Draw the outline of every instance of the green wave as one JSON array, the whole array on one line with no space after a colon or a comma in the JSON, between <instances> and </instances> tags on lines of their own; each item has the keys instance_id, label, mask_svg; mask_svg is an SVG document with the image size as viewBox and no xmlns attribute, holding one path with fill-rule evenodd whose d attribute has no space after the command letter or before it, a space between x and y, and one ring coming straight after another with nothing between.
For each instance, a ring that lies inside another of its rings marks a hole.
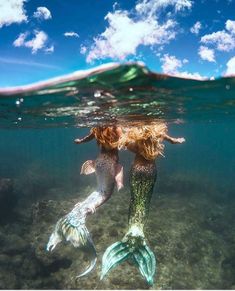
<instances>
[{"instance_id":1,"label":"green wave","mask_svg":"<svg viewBox=\"0 0 235 291\"><path fill-rule=\"evenodd\" d=\"M124 122L143 119L163 119L170 122L183 122L187 120L209 120L230 118L234 119L235 113L235 101L234 97L235 78L221 78L213 81L208 80L202 81L179 78L152 72L141 63L114 64L116 63L99 66L85 71L78 71L68 75L21 87L7 88L0 88L0 127L31 127L92 126L109 122Z\"/></svg>"}]
</instances>

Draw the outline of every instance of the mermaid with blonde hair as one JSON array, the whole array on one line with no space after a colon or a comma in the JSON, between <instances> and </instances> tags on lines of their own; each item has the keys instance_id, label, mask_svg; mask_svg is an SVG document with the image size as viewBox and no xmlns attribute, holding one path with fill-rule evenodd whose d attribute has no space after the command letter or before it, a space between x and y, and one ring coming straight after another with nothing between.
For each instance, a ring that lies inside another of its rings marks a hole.
<instances>
[{"instance_id":1,"label":"mermaid with blonde hair","mask_svg":"<svg viewBox=\"0 0 235 291\"><path fill-rule=\"evenodd\" d=\"M184 142L185 138L173 138L167 135L167 125L163 122L157 122L146 125L143 123L136 123L126 127L122 128L123 133L119 141L119 149L127 149L135 153L135 158L130 173L130 187L131 197L129 210L128 229L126 234L122 240L115 243L108 247L103 256L102 263L102 268L101 279L113 268L125 260L129 259L137 265L142 275L146 280L149 285L153 285L153 280L156 269L156 261L155 256L147 244L145 239L144 228L149 211L149 207L157 174L155 160L159 155L163 155L164 146L161 142L167 141L173 144L180 144Z\"/></svg>"}]
</instances>

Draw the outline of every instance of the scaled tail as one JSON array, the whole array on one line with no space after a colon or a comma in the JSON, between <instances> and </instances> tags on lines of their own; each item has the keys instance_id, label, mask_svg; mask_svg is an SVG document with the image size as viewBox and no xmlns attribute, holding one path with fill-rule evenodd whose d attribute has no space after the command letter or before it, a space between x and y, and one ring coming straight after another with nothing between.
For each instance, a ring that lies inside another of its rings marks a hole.
<instances>
[{"instance_id":1,"label":"scaled tail","mask_svg":"<svg viewBox=\"0 0 235 291\"><path fill-rule=\"evenodd\" d=\"M90 264L85 271L77 276L77 278L84 276L90 272L95 266L97 260L97 256L95 247L93 241L89 232L85 225L85 217L80 215L82 214L78 212L78 207L75 207L70 213L58 220L56 224L55 228L49 239L46 249L47 251L51 251L55 248L57 244L64 240L70 241L72 245L76 248L81 247L86 247L91 252L92 258Z\"/></svg>"},{"instance_id":2,"label":"scaled tail","mask_svg":"<svg viewBox=\"0 0 235 291\"><path fill-rule=\"evenodd\" d=\"M133 232L133 229L126 234L122 241L117 242L108 247L105 252L102 259L102 264L101 281L108 272L119 264L128 259L130 259L138 268L142 275L146 280L149 285L153 285L153 281L156 270L156 259L154 254L151 250L147 245L143 234Z\"/></svg>"}]
</instances>

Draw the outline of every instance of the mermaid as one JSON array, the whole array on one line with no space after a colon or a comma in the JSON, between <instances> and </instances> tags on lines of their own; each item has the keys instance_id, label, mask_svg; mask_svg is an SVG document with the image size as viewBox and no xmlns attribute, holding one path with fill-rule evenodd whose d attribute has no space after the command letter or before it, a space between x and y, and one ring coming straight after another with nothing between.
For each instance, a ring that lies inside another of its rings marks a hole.
<instances>
[{"instance_id":1,"label":"mermaid","mask_svg":"<svg viewBox=\"0 0 235 291\"><path fill-rule=\"evenodd\" d=\"M56 246L59 243L63 240L69 241L74 247L85 246L89 245L95 256L89 267L81 274L77 276L78 278L85 275L91 271L95 266L97 257L95 247L90 234L85 225L86 217L90 214L94 213L96 209L106 202L112 195L116 183L118 191L123 187L123 167L118 163L119 159L117 145L122 132L120 127L113 126L97 127L91 129L90 134L81 139L75 139L76 144L87 142L95 138L100 149L100 152L95 161L89 160L82 165L81 174L87 175L92 173L96 173L97 183L97 188L82 202L78 202L71 211L57 222L54 230L50 237L47 247L47 251L52 251Z\"/></svg>"},{"instance_id":2,"label":"mermaid","mask_svg":"<svg viewBox=\"0 0 235 291\"><path fill-rule=\"evenodd\" d=\"M184 142L185 138L174 138L167 135L167 125L163 122L156 122L146 125L137 122L134 126L123 128L124 133L119 141L119 148L127 149L135 153L135 157L134 162L131 168L129 182L130 180L130 189L131 195L129 211L128 225L128 229L123 239L113 244L106 249L102 259L102 265L101 280L113 268L122 262L128 259L135 263L142 275L146 280L149 285L153 285L153 280L156 269L156 260L154 254L147 244L144 232L144 228L148 214L153 190L157 175L155 161L156 157L163 154L164 146L161 142L167 141L173 144L179 144Z\"/></svg>"}]
</instances>

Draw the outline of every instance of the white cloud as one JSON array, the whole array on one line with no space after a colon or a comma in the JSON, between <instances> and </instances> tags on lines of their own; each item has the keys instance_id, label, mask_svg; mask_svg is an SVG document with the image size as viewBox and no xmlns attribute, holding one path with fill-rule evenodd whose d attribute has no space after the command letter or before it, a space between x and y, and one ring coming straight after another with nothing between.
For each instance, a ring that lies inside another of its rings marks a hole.
<instances>
[{"instance_id":1,"label":"white cloud","mask_svg":"<svg viewBox=\"0 0 235 291\"><path fill-rule=\"evenodd\" d=\"M134 21L129 17L127 12L118 11L114 13L109 13L106 17L109 23L109 26L101 35L94 39L94 43L87 57L87 61L89 62L95 59L99 59L108 57L116 59L123 59L130 55L136 54L137 47L142 44L143 45L154 45L159 44L159 45L168 43L172 39L174 39L176 34L174 30L176 23L172 20L167 20L163 25L159 25L156 19L150 18L142 20Z\"/></svg>"},{"instance_id":2,"label":"white cloud","mask_svg":"<svg viewBox=\"0 0 235 291\"><path fill-rule=\"evenodd\" d=\"M41 20L47 20L52 18L52 17L51 13L49 9L45 7L37 7L37 9L35 13L34 11L33 17L34 17Z\"/></svg>"},{"instance_id":3,"label":"white cloud","mask_svg":"<svg viewBox=\"0 0 235 291\"><path fill-rule=\"evenodd\" d=\"M233 34L235 34L235 21L229 20L227 20L226 23L226 29L232 33Z\"/></svg>"},{"instance_id":4,"label":"white cloud","mask_svg":"<svg viewBox=\"0 0 235 291\"><path fill-rule=\"evenodd\" d=\"M204 46L200 46L198 52L198 53L202 60L206 60L210 62L215 62L215 58L214 51L213 49L209 49L209 48Z\"/></svg>"},{"instance_id":5,"label":"white cloud","mask_svg":"<svg viewBox=\"0 0 235 291\"><path fill-rule=\"evenodd\" d=\"M28 34L29 33L21 33L18 37L14 42L13 44L15 47L19 47L24 45L25 40Z\"/></svg>"},{"instance_id":6,"label":"white cloud","mask_svg":"<svg viewBox=\"0 0 235 291\"><path fill-rule=\"evenodd\" d=\"M87 47L83 45L81 45L80 49L80 53L83 54L85 54L87 51Z\"/></svg>"},{"instance_id":7,"label":"white cloud","mask_svg":"<svg viewBox=\"0 0 235 291\"><path fill-rule=\"evenodd\" d=\"M177 12L187 9L191 9L192 7L192 1L190 0L142 0L144 1L138 3L136 6L136 11L141 14L145 14L152 15L157 13L161 10L169 6L173 6L176 13Z\"/></svg>"},{"instance_id":8,"label":"white cloud","mask_svg":"<svg viewBox=\"0 0 235 291\"><path fill-rule=\"evenodd\" d=\"M129 55L135 55L138 46L142 44L143 45L154 45L159 44L159 45L168 43L170 40L175 38L175 34L174 27L176 23L172 20L168 20L167 22L160 26L157 21L151 18L146 20L141 20L136 22L131 19L125 12L116 12L115 14L109 13L106 18L109 23L109 27L101 35L94 39L95 42L90 51L87 58L88 63L94 59L104 58L107 57L121 59L125 59Z\"/></svg>"},{"instance_id":9,"label":"white cloud","mask_svg":"<svg viewBox=\"0 0 235 291\"><path fill-rule=\"evenodd\" d=\"M26 0L0 0L0 28L5 25L9 25L13 23L20 23L24 21L27 21L27 17L26 12L24 8L24 2L26 2Z\"/></svg>"},{"instance_id":10,"label":"white cloud","mask_svg":"<svg viewBox=\"0 0 235 291\"><path fill-rule=\"evenodd\" d=\"M182 61L174 56L171 56L167 54L165 54L160 60L162 63L162 67L163 73L178 77L192 79L200 80L204 80L208 78L207 77L201 76L198 72L192 73L190 73L186 71L180 71L177 69L182 68L182 67L185 62L185 59Z\"/></svg>"},{"instance_id":11,"label":"white cloud","mask_svg":"<svg viewBox=\"0 0 235 291\"><path fill-rule=\"evenodd\" d=\"M65 31L64 36L69 37L75 37L79 38L79 36L76 32L70 31L71 32L66 32Z\"/></svg>"},{"instance_id":12,"label":"white cloud","mask_svg":"<svg viewBox=\"0 0 235 291\"><path fill-rule=\"evenodd\" d=\"M211 34L204 35L201 39L201 41L202 43L214 45L217 50L221 51L225 51L227 52L233 50L235 47L235 32L234 34L235 28L235 21L227 20L226 23L226 30L222 30L220 31L214 32Z\"/></svg>"},{"instance_id":13,"label":"white cloud","mask_svg":"<svg viewBox=\"0 0 235 291\"><path fill-rule=\"evenodd\" d=\"M201 23L198 21L190 28L191 33L196 34L198 34L200 30L202 27Z\"/></svg>"},{"instance_id":14,"label":"white cloud","mask_svg":"<svg viewBox=\"0 0 235 291\"><path fill-rule=\"evenodd\" d=\"M182 61L178 59L174 56L169 56L168 54L164 54L164 56L160 59L163 64L162 65L162 69L164 73L169 74L174 74L178 69L182 67Z\"/></svg>"},{"instance_id":15,"label":"white cloud","mask_svg":"<svg viewBox=\"0 0 235 291\"><path fill-rule=\"evenodd\" d=\"M54 52L54 45L51 45L51 46L44 49L45 52L49 54Z\"/></svg>"},{"instance_id":16,"label":"white cloud","mask_svg":"<svg viewBox=\"0 0 235 291\"><path fill-rule=\"evenodd\" d=\"M181 72L176 72L175 75L177 77L185 78L189 79L200 80L205 80L209 78L204 76L203 76L199 73L198 72L192 73L185 71Z\"/></svg>"},{"instance_id":17,"label":"white cloud","mask_svg":"<svg viewBox=\"0 0 235 291\"><path fill-rule=\"evenodd\" d=\"M192 1L188 0L143 0L135 6L135 9L129 12L124 10L118 10L108 13L105 18L108 22L108 26L103 33L94 38L94 42L88 51L87 62L90 62L96 59L110 58L123 60L130 55L135 55L138 47L141 45L148 46L165 45L175 38L177 31L176 27L178 23L173 19L166 18L168 19L164 22L159 23L158 18L160 11L168 6L173 6L174 11L178 12L185 9L190 9L192 5Z\"/></svg>"},{"instance_id":18,"label":"white cloud","mask_svg":"<svg viewBox=\"0 0 235 291\"><path fill-rule=\"evenodd\" d=\"M37 52L38 50L46 48L45 47L45 45L48 39L48 38L47 34L43 31L39 31L35 30L34 33L35 37L34 37L30 40L26 41L27 36L28 38L29 33L21 33L17 39L13 42L13 45L16 47L24 47L31 48L32 50L32 54L38 53Z\"/></svg>"},{"instance_id":19,"label":"white cloud","mask_svg":"<svg viewBox=\"0 0 235 291\"><path fill-rule=\"evenodd\" d=\"M235 56L233 57L227 62L226 67L227 65L227 69L225 75L225 76L229 76L233 75L234 77L235 73Z\"/></svg>"}]
</instances>

